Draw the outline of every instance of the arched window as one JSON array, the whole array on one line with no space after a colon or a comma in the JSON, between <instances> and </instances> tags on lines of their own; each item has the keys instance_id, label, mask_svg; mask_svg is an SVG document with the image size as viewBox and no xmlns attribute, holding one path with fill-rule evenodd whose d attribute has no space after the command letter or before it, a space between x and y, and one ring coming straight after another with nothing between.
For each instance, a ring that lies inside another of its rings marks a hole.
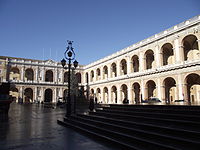
<instances>
[{"instance_id":1,"label":"arched window","mask_svg":"<svg viewBox=\"0 0 200 150\"><path fill-rule=\"evenodd\" d=\"M53 82L53 72L51 70L47 70L45 76L45 81L48 82Z\"/></svg>"},{"instance_id":2,"label":"arched window","mask_svg":"<svg viewBox=\"0 0 200 150\"><path fill-rule=\"evenodd\" d=\"M172 45L169 43L167 43L163 45L161 49L162 51L163 61L163 65L165 65L174 64L175 60L174 59L174 54Z\"/></svg>"},{"instance_id":3,"label":"arched window","mask_svg":"<svg viewBox=\"0 0 200 150\"><path fill-rule=\"evenodd\" d=\"M121 67L121 75L126 75L127 73L127 63L125 59L123 59L122 61L121 59L120 67L121 65L120 69Z\"/></svg>"},{"instance_id":4,"label":"arched window","mask_svg":"<svg viewBox=\"0 0 200 150\"><path fill-rule=\"evenodd\" d=\"M146 60L146 69L152 69L154 66L154 62L153 64L154 60L154 52L151 50L147 50L145 54L146 58L145 56Z\"/></svg>"},{"instance_id":5,"label":"arched window","mask_svg":"<svg viewBox=\"0 0 200 150\"><path fill-rule=\"evenodd\" d=\"M137 55L134 55L132 58L132 65L131 72L138 72L139 70L139 59Z\"/></svg>"},{"instance_id":6,"label":"arched window","mask_svg":"<svg viewBox=\"0 0 200 150\"><path fill-rule=\"evenodd\" d=\"M34 74L33 69L29 68L30 69L26 69L25 72L25 78L26 80L30 80L33 81L34 79Z\"/></svg>"},{"instance_id":7,"label":"arched window","mask_svg":"<svg viewBox=\"0 0 200 150\"><path fill-rule=\"evenodd\" d=\"M193 60L200 59L200 54L198 53L200 53L197 40L198 40L196 36L194 35L190 35L186 36L183 40L183 47L184 57L184 61L191 60Z\"/></svg>"}]
</instances>

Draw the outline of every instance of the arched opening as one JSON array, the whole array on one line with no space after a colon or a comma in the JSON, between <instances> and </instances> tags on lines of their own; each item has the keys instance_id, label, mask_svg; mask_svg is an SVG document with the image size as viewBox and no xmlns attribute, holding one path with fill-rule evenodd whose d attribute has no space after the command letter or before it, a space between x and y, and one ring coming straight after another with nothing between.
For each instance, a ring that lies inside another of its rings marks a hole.
<instances>
[{"instance_id":1,"label":"arched opening","mask_svg":"<svg viewBox=\"0 0 200 150\"><path fill-rule=\"evenodd\" d=\"M20 80L20 72L18 68L17 67L13 67L12 69L11 67L10 76L10 80Z\"/></svg>"},{"instance_id":2,"label":"arched opening","mask_svg":"<svg viewBox=\"0 0 200 150\"><path fill-rule=\"evenodd\" d=\"M44 102L52 102L53 93L51 89L46 89L45 92Z\"/></svg>"},{"instance_id":3,"label":"arched opening","mask_svg":"<svg viewBox=\"0 0 200 150\"><path fill-rule=\"evenodd\" d=\"M134 100L136 104L140 102L140 87L139 83L135 83L132 85L133 95L133 100Z\"/></svg>"},{"instance_id":4,"label":"arched opening","mask_svg":"<svg viewBox=\"0 0 200 150\"><path fill-rule=\"evenodd\" d=\"M48 82L53 82L53 72L51 70L47 70L45 76L45 81Z\"/></svg>"},{"instance_id":5,"label":"arched opening","mask_svg":"<svg viewBox=\"0 0 200 150\"><path fill-rule=\"evenodd\" d=\"M147 94L147 99L150 99L152 97L156 97L157 93L156 92L156 85L154 81L150 80L146 83L146 88L147 92L146 90Z\"/></svg>"},{"instance_id":6,"label":"arched opening","mask_svg":"<svg viewBox=\"0 0 200 150\"><path fill-rule=\"evenodd\" d=\"M90 82L93 82L94 80L94 71L92 70L90 74Z\"/></svg>"},{"instance_id":7,"label":"arched opening","mask_svg":"<svg viewBox=\"0 0 200 150\"><path fill-rule=\"evenodd\" d=\"M85 82L88 84L89 81L88 74L87 72L85 75Z\"/></svg>"},{"instance_id":8,"label":"arched opening","mask_svg":"<svg viewBox=\"0 0 200 150\"><path fill-rule=\"evenodd\" d=\"M96 94L97 102L99 103L100 102L101 104L101 92L100 88L97 88Z\"/></svg>"},{"instance_id":9,"label":"arched opening","mask_svg":"<svg viewBox=\"0 0 200 150\"><path fill-rule=\"evenodd\" d=\"M176 86L176 82L173 78L169 77L164 80L165 94L165 98L166 102L174 102L172 101L176 100L176 93L177 95Z\"/></svg>"},{"instance_id":10,"label":"arched opening","mask_svg":"<svg viewBox=\"0 0 200 150\"><path fill-rule=\"evenodd\" d=\"M9 94L12 96L12 99L13 101L19 102L19 99L21 100L22 98L19 98L19 93L17 88L12 88L10 89L10 93ZM19 98L19 99L18 99Z\"/></svg>"},{"instance_id":11,"label":"arched opening","mask_svg":"<svg viewBox=\"0 0 200 150\"><path fill-rule=\"evenodd\" d=\"M91 89L91 96L94 97L94 89Z\"/></svg>"},{"instance_id":12,"label":"arched opening","mask_svg":"<svg viewBox=\"0 0 200 150\"><path fill-rule=\"evenodd\" d=\"M34 74L33 69L29 68L25 70L25 80L26 80L29 81L27 80L33 81L34 79Z\"/></svg>"},{"instance_id":13,"label":"arched opening","mask_svg":"<svg viewBox=\"0 0 200 150\"><path fill-rule=\"evenodd\" d=\"M184 57L184 61L193 60L195 60L200 59L200 53L197 40L198 40L196 36L194 35L190 35L186 36L183 40L183 45Z\"/></svg>"},{"instance_id":14,"label":"arched opening","mask_svg":"<svg viewBox=\"0 0 200 150\"><path fill-rule=\"evenodd\" d=\"M100 70L101 69L97 68L96 73L96 79L97 81L101 79L101 75Z\"/></svg>"},{"instance_id":15,"label":"arched opening","mask_svg":"<svg viewBox=\"0 0 200 150\"><path fill-rule=\"evenodd\" d=\"M64 82L67 83L68 81L68 74L69 76L68 72L65 72L64 75Z\"/></svg>"},{"instance_id":16,"label":"arched opening","mask_svg":"<svg viewBox=\"0 0 200 150\"><path fill-rule=\"evenodd\" d=\"M108 77L108 68L109 67L105 66L103 68L103 79L107 79Z\"/></svg>"},{"instance_id":17,"label":"arched opening","mask_svg":"<svg viewBox=\"0 0 200 150\"><path fill-rule=\"evenodd\" d=\"M76 79L78 83L81 83L81 73L76 73Z\"/></svg>"},{"instance_id":18,"label":"arched opening","mask_svg":"<svg viewBox=\"0 0 200 150\"><path fill-rule=\"evenodd\" d=\"M145 54L146 58L145 56L146 60L146 69L150 69L154 68L155 64L154 66L154 52L151 50L147 50Z\"/></svg>"},{"instance_id":19,"label":"arched opening","mask_svg":"<svg viewBox=\"0 0 200 150\"><path fill-rule=\"evenodd\" d=\"M117 90L116 86L112 86L111 91L111 99L112 103L117 103Z\"/></svg>"},{"instance_id":20,"label":"arched opening","mask_svg":"<svg viewBox=\"0 0 200 150\"><path fill-rule=\"evenodd\" d=\"M125 59L123 59L123 61L122 59L120 63L121 75L126 75L127 73L127 63Z\"/></svg>"},{"instance_id":21,"label":"arched opening","mask_svg":"<svg viewBox=\"0 0 200 150\"><path fill-rule=\"evenodd\" d=\"M112 78L117 76L117 70L116 63L112 63L111 68L111 76Z\"/></svg>"},{"instance_id":22,"label":"arched opening","mask_svg":"<svg viewBox=\"0 0 200 150\"><path fill-rule=\"evenodd\" d=\"M127 85L123 84L120 89L121 91L121 101L122 103L124 99L128 99L128 92L127 88L128 90Z\"/></svg>"},{"instance_id":23,"label":"arched opening","mask_svg":"<svg viewBox=\"0 0 200 150\"><path fill-rule=\"evenodd\" d=\"M68 90L66 88L63 92L63 102L67 102Z\"/></svg>"},{"instance_id":24,"label":"arched opening","mask_svg":"<svg viewBox=\"0 0 200 150\"><path fill-rule=\"evenodd\" d=\"M108 99L108 88L106 87L104 87L103 92L103 103L108 103L109 102Z\"/></svg>"},{"instance_id":25,"label":"arched opening","mask_svg":"<svg viewBox=\"0 0 200 150\"><path fill-rule=\"evenodd\" d=\"M186 78L187 92L186 94L188 95L185 95L186 100L191 101L189 102L193 102L200 103L200 75L193 73L191 74L189 74Z\"/></svg>"},{"instance_id":26,"label":"arched opening","mask_svg":"<svg viewBox=\"0 0 200 150\"><path fill-rule=\"evenodd\" d=\"M139 70L139 59L137 55L134 55L132 58L132 63L131 72L138 72Z\"/></svg>"},{"instance_id":27,"label":"arched opening","mask_svg":"<svg viewBox=\"0 0 200 150\"><path fill-rule=\"evenodd\" d=\"M27 103L33 102L33 90L30 88L26 88L24 91L24 98L25 98L24 102Z\"/></svg>"},{"instance_id":28,"label":"arched opening","mask_svg":"<svg viewBox=\"0 0 200 150\"><path fill-rule=\"evenodd\" d=\"M161 49L162 50L163 58L163 65L175 64L173 63L175 62L174 57L173 46L169 43L167 43L163 45Z\"/></svg>"}]
</instances>

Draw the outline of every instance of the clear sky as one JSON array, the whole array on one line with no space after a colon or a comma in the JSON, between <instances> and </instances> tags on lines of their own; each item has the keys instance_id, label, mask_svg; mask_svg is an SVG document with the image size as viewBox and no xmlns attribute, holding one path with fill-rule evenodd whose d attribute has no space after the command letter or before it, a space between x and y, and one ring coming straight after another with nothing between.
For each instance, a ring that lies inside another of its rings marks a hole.
<instances>
[{"instance_id":1,"label":"clear sky","mask_svg":"<svg viewBox=\"0 0 200 150\"><path fill-rule=\"evenodd\" d=\"M80 64L88 64L118 51L137 42L149 37L175 25L200 14L200 0L0 0L0 56L7 56L46 60L47 59L51 59L59 61L63 58L63 55L67 45L67 40L74 40L73 46L76 53L76 57Z\"/></svg>"}]
</instances>

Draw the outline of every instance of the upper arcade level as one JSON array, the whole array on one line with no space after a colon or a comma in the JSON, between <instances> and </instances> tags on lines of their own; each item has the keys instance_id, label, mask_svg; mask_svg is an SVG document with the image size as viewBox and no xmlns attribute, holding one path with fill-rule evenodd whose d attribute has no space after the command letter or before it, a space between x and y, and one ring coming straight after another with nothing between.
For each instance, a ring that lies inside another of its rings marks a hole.
<instances>
[{"instance_id":1,"label":"upper arcade level","mask_svg":"<svg viewBox=\"0 0 200 150\"><path fill-rule=\"evenodd\" d=\"M1 71L6 72L2 80L4 81L8 81L16 83L35 84L48 84L52 85L63 84L67 84L68 80L68 68L63 68L61 64L52 60L43 61L39 60L35 60L19 58L8 57L0 56L1 61L4 66L5 66L3 70ZM82 73L83 71L82 66L78 66L75 70L72 67L72 73L75 75L71 77L75 79L76 79L77 83L81 83Z\"/></svg>"},{"instance_id":2,"label":"upper arcade level","mask_svg":"<svg viewBox=\"0 0 200 150\"><path fill-rule=\"evenodd\" d=\"M84 69L84 84L89 83L90 85L105 82L112 81L124 78L138 76L146 75L150 73L158 72L162 72L166 71L170 69L174 69L182 67L187 67L196 64L200 64L200 15L193 18L162 32L142 41L128 47L118 52L104 58L88 65L83 67Z\"/></svg>"}]
</instances>

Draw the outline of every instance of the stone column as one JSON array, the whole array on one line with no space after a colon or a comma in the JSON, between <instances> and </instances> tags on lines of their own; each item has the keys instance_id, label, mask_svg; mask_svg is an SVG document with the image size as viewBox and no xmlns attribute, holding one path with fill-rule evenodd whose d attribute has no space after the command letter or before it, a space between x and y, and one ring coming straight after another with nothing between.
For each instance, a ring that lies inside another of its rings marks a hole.
<instances>
[{"instance_id":1,"label":"stone column","mask_svg":"<svg viewBox=\"0 0 200 150\"><path fill-rule=\"evenodd\" d=\"M146 97L145 87L143 79L141 81L141 92L140 99L141 97L143 101ZM141 99L140 100L141 102Z\"/></svg>"},{"instance_id":2,"label":"stone column","mask_svg":"<svg viewBox=\"0 0 200 150\"><path fill-rule=\"evenodd\" d=\"M24 81L24 66L22 66L21 71L21 81Z\"/></svg>"},{"instance_id":3,"label":"stone column","mask_svg":"<svg viewBox=\"0 0 200 150\"><path fill-rule=\"evenodd\" d=\"M174 50L173 48L174 52L176 61L174 62L178 63L182 63L180 62L184 61L183 48L183 47L180 42L178 38L179 38L178 35L174 41Z\"/></svg>"},{"instance_id":4,"label":"stone column","mask_svg":"<svg viewBox=\"0 0 200 150\"><path fill-rule=\"evenodd\" d=\"M111 72L111 64L109 64L107 65L108 69L108 78L111 78L112 77Z\"/></svg>"},{"instance_id":5,"label":"stone column","mask_svg":"<svg viewBox=\"0 0 200 150\"><path fill-rule=\"evenodd\" d=\"M37 90L39 88L35 87L34 88L34 96L33 101L38 101L38 97Z\"/></svg>"},{"instance_id":6,"label":"stone column","mask_svg":"<svg viewBox=\"0 0 200 150\"><path fill-rule=\"evenodd\" d=\"M38 67L36 67L35 70L35 82L38 82Z\"/></svg>"},{"instance_id":7,"label":"stone column","mask_svg":"<svg viewBox=\"0 0 200 150\"><path fill-rule=\"evenodd\" d=\"M140 72L144 71L144 65L145 63L144 62L145 60L143 52L140 52L139 57L139 70Z\"/></svg>"},{"instance_id":8,"label":"stone column","mask_svg":"<svg viewBox=\"0 0 200 150\"><path fill-rule=\"evenodd\" d=\"M128 95L128 99L130 104L133 104L132 93L132 88L131 83L128 83L128 90L127 88Z\"/></svg>"},{"instance_id":9,"label":"stone column","mask_svg":"<svg viewBox=\"0 0 200 150\"><path fill-rule=\"evenodd\" d=\"M120 104L122 103L121 96L121 94L120 85L117 85L117 103Z\"/></svg>"},{"instance_id":10,"label":"stone column","mask_svg":"<svg viewBox=\"0 0 200 150\"><path fill-rule=\"evenodd\" d=\"M52 94L53 94L52 98L52 102L55 103L57 102L57 98L56 100L57 96L56 88L53 88L53 90Z\"/></svg>"},{"instance_id":11,"label":"stone column","mask_svg":"<svg viewBox=\"0 0 200 150\"><path fill-rule=\"evenodd\" d=\"M183 96L183 83L181 74L179 74L178 77L178 82L179 96L179 100L183 100L184 99Z\"/></svg>"},{"instance_id":12,"label":"stone column","mask_svg":"<svg viewBox=\"0 0 200 150\"><path fill-rule=\"evenodd\" d=\"M120 61L117 61L116 65L117 71L117 76L118 76L122 75L119 73L121 72L120 69L121 71L120 65Z\"/></svg>"},{"instance_id":13,"label":"stone column","mask_svg":"<svg viewBox=\"0 0 200 150\"><path fill-rule=\"evenodd\" d=\"M100 67L100 80L103 80L104 72L103 71L103 67Z\"/></svg>"},{"instance_id":14,"label":"stone column","mask_svg":"<svg viewBox=\"0 0 200 150\"><path fill-rule=\"evenodd\" d=\"M156 45L155 48L155 53L156 51L155 56L155 61L154 59L155 63L156 66L154 67L158 68L161 67L162 63L162 59L160 58L162 58L162 54L161 50L160 50L158 45Z\"/></svg>"},{"instance_id":15,"label":"stone column","mask_svg":"<svg viewBox=\"0 0 200 150\"><path fill-rule=\"evenodd\" d=\"M128 55L127 60L127 74L129 75L131 72L131 59Z\"/></svg>"},{"instance_id":16,"label":"stone column","mask_svg":"<svg viewBox=\"0 0 200 150\"><path fill-rule=\"evenodd\" d=\"M23 94L24 96L23 91L23 87L21 85L19 92L20 99L23 100ZM18 100L17 102L19 102ZM19 98L18 99L19 101Z\"/></svg>"},{"instance_id":17,"label":"stone column","mask_svg":"<svg viewBox=\"0 0 200 150\"><path fill-rule=\"evenodd\" d=\"M158 97L161 101L162 99L162 94L163 90L162 92L162 86L160 80L160 78L157 78L157 90L156 97Z\"/></svg>"},{"instance_id":18,"label":"stone column","mask_svg":"<svg viewBox=\"0 0 200 150\"><path fill-rule=\"evenodd\" d=\"M93 83L94 82L98 81L96 80L97 76L96 73L96 69L93 69L94 73Z\"/></svg>"},{"instance_id":19,"label":"stone column","mask_svg":"<svg viewBox=\"0 0 200 150\"><path fill-rule=\"evenodd\" d=\"M111 95L111 87L110 86L106 87L108 88L108 95L109 103L108 101L109 104L113 103L113 101Z\"/></svg>"},{"instance_id":20,"label":"stone column","mask_svg":"<svg viewBox=\"0 0 200 150\"><path fill-rule=\"evenodd\" d=\"M40 97L41 95L41 101L45 102L44 101L44 91L45 93L44 89L45 91L44 87L41 87L40 93L41 93Z\"/></svg>"}]
</instances>

